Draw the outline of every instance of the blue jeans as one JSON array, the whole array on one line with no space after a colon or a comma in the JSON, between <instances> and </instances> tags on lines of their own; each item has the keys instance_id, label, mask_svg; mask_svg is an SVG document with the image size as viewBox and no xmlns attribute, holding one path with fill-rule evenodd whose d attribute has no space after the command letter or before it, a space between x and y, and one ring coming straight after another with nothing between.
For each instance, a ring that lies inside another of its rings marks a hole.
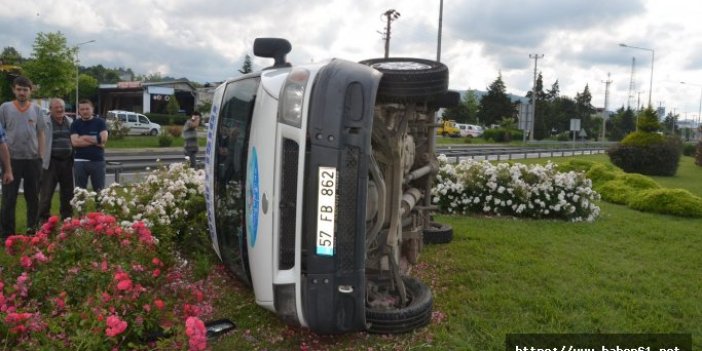
<instances>
[{"instance_id":1,"label":"blue jeans","mask_svg":"<svg viewBox=\"0 0 702 351\"><path fill-rule=\"evenodd\" d=\"M106 162L104 161L74 161L74 167L75 185L86 190L89 177L93 191L98 192L105 187L106 167Z\"/></svg>"}]
</instances>

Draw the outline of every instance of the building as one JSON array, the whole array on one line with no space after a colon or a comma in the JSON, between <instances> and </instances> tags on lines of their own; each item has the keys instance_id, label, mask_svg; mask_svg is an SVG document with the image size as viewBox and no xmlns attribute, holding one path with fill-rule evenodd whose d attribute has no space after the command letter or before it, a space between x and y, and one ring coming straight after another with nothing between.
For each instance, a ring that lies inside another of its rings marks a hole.
<instances>
[{"instance_id":1,"label":"building","mask_svg":"<svg viewBox=\"0 0 702 351\"><path fill-rule=\"evenodd\" d=\"M196 89L188 79L180 79L171 81L155 82L127 81L114 84L100 84L98 91L97 114L104 115L110 110L124 110L142 113L166 113L166 107L170 99L174 97L177 99L181 112L189 115L195 108Z\"/></svg>"}]
</instances>

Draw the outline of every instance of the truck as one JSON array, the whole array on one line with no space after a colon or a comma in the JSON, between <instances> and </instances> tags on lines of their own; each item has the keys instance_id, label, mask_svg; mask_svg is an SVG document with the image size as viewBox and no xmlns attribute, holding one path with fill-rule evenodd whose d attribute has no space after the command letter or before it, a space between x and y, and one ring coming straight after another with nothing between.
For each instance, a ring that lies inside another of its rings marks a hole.
<instances>
[{"instance_id":1,"label":"truck","mask_svg":"<svg viewBox=\"0 0 702 351\"><path fill-rule=\"evenodd\" d=\"M446 120L440 119L436 130L436 134L446 137L461 137L461 132L457 123L453 120Z\"/></svg>"},{"instance_id":2,"label":"truck","mask_svg":"<svg viewBox=\"0 0 702 351\"><path fill-rule=\"evenodd\" d=\"M277 38L259 38L254 41L254 55L275 60L272 66L224 82L215 90L207 133L205 194L209 231L213 249L231 273L252 287L257 304L274 313L288 324L304 327L323 335L365 330L376 333L403 333L430 323L433 298L429 287L410 273L427 238L446 239L452 228L432 221L431 190L438 167L434 146L435 113L440 108L458 104L458 93L448 90L448 69L444 64L429 60L406 58L373 59L359 62L335 59L293 67L285 58L292 48L288 40Z\"/></svg>"}]
</instances>

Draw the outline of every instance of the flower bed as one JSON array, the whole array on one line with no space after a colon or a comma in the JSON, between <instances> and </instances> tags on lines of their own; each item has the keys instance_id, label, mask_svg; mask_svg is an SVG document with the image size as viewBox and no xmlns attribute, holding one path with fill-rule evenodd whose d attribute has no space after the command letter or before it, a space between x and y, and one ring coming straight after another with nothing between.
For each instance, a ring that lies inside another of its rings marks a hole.
<instances>
[{"instance_id":1,"label":"flower bed","mask_svg":"<svg viewBox=\"0 0 702 351\"><path fill-rule=\"evenodd\" d=\"M151 228L157 234L157 238L164 246L187 243L192 246L201 246L209 240L205 232L206 224L204 193L204 171L192 169L184 163L174 163L165 168L154 170L148 175L143 182L129 185L114 183L97 194L84 189L76 188L72 204L78 213L97 208L102 212L111 214L123 220L122 226L128 226L133 223L141 221Z\"/></svg>"},{"instance_id":2,"label":"flower bed","mask_svg":"<svg viewBox=\"0 0 702 351\"><path fill-rule=\"evenodd\" d=\"M556 218L574 221L593 221L598 217L600 209L593 201L599 200L599 194L593 190L591 181L581 172L558 172L555 165L549 162L546 166L502 163L494 165L487 161L465 160L456 165L449 164L445 155L439 155L440 168L436 183L432 191L432 202L439 206L440 210L446 213L479 213L491 215L502 215L538 218Z\"/></svg>"},{"instance_id":3,"label":"flower bed","mask_svg":"<svg viewBox=\"0 0 702 351\"><path fill-rule=\"evenodd\" d=\"M209 290L204 281L193 282L181 259L174 255L161 252L149 228L138 220L126 227L121 226L115 217L101 213L93 212L79 219L70 219L60 224L57 217L51 217L34 236L14 235L5 241L5 250L15 261L0 271L0 333L5 349L20 350L59 349L74 350L108 350L121 349L144 350L202 350L206 348L205 329L201 319L212 313L210 294L207 299L202 291Z\"/></svg>"}]
</instances>

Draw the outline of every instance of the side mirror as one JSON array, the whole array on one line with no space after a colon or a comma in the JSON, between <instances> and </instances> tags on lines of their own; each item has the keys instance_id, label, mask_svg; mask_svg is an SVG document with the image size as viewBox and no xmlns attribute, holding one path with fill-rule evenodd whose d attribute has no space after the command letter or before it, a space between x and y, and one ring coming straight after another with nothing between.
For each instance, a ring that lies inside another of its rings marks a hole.
<instances>
[{"instance_id":1,"label":"side mirror","mask_svg":"<svg viewBox=\"0 0 702 351\"><path fill-rule=\"evenodd\" d=\"M261 57L274 58L274 65L269 68L290 67L290 63L286 62L286 56L292 49L290 42L285 39L279 38L256 38L254 42L254 55Z\"/></svg>"}]
</instances>

